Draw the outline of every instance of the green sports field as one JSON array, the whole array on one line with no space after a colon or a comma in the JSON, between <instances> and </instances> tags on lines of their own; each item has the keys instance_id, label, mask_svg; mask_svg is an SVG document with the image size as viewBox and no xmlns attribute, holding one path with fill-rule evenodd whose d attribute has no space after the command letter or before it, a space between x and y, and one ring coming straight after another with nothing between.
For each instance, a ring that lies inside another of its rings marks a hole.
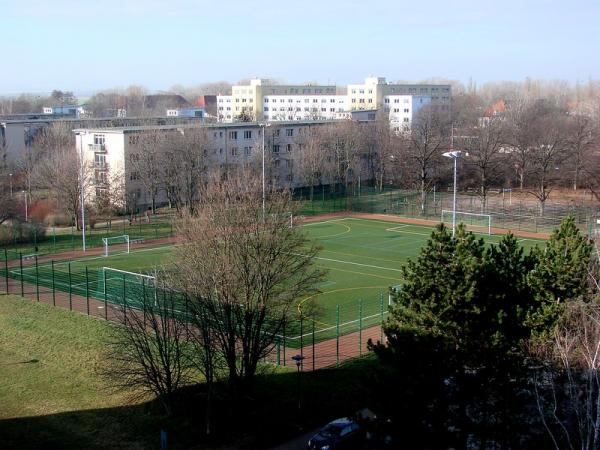
<instances>
[{"instance_id":1,"label":"green sports field","mask_svg":"<svg viewBox=\"0 0 600 450\"><path fill-rule=\"evenodd\" d=\"M296 311L311 311L314 317L304 322L304 333L311 332L313 323L320 339L336 335L338 322L340 334L355 331L360 327L379 323L387 308L389 287L402 284L401 268L409 258L415 258L432 232L432 227L383 221L354 218L337 218L304 224L304 230L323 247L315 263L320 267L328 270L327 279L319 286L320 292L312 297L297 299ZM139 273L150 273L154 268L167 263L172 246L137 250L127 254L116 254L106 257L101 256L54 264L54 278L50 264L39 265L36 275L34 266L29 265L24 270L25 281L35 282L38 278L40 284L50 288L52 282L57 289L66 290L70 284L73 293L86 296L86 287L90 296L103 299L105 290L114 294L107 300L118 302L124 288L122 273L108 271L106 277L102 268L107 267ZM524 248L529 249L543 241L533 239L519 239ZM493 244L500 240L501 236L482 235L486 242ZM299 333L299 324L286 333L292 338ZM11 276L18 279L20 275L18 267L11 270Z\"/></svg>"}]
</instances>

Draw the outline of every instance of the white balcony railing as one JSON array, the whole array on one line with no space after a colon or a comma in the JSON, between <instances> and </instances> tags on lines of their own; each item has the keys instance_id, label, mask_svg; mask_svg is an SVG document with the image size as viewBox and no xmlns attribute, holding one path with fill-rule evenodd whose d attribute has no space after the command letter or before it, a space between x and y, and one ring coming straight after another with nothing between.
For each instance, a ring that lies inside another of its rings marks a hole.
<instances>
[{"instance_id":1,"label":"white balcony railing","mask_svg":"<svg viewBox=\"0 0 600 450\"><path fill-rule=\"evenodd\" d=\"M105 144L88 144L89 148L90 151L99 152L104 152L106 151Z\"/></svg>"}]
</instances>

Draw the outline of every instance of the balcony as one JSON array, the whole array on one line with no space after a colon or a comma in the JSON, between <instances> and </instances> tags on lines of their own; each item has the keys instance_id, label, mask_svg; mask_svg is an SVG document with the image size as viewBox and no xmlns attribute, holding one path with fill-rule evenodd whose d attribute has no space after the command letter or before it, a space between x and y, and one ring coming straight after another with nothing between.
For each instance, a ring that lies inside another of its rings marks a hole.
<instances>
[{"instance_id":1,"label":"balcony","mask_svg":"<svg viewBox=\"0 0 600 450\"><path fill-rule=\"evenodd\" d=\"M106 171L108 167L107 163L103 162L95 162L94 165L94 169L101 171Z\"/></svg>"},{"instance_id":2,"label":"balcony","mask_svg":"<svg viewBox=\"0 0 600 450\"><path fill-rule=\"evenodd\" d=\"M105 144L88 144L88 147L90 151L99 152L106 152L106 149Z\"/></svg>"}]
</instances>

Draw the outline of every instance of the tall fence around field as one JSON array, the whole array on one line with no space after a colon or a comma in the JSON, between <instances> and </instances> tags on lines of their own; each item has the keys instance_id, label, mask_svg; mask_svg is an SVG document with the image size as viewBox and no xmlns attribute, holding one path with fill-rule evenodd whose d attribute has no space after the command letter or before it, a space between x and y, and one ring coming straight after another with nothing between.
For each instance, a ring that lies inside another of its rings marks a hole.
<instances>
[{"instance_id":1,"label":"tall fence around field","mask_svg":"<svg viewBox=\"0 0 600 450\"><path fill-rule=\"evenodd\" d=\"M160 220L142 220L132 223L126 220L117 221L113 222L109 221L91 228L86 227L86 248L103 247L103 238L128 235L132 241L166 238L174 236L173 224L170 219L161 218ZM28 242L24 243L17 242L17 236L13 233L10 246L7 250L9 259L14 260L18 259L20 254L27 255L46 255L69 251L82 250L82 232L72 227L68 229L52 227L47 229L44 237L39 237L34 232ZM11 228L8 228L8 233L11 233Z\"/></svg>"},{"instance_id":2,"label":"tall fence around field","mask_svg":"<svg viewBox=\"0 0 600 450\"><path fill-rule=\"evenodd\" d=\"M158 301L166 294L152 283L151 277L119 270L90 267L78 260L40 262L37 255L18 254L18 258L11 258L6 249L0 255L0 293L13 294L103 319L119 321L129 311L142 310L144 302ZM295 367L292 356L299 355L304 357L302 364L303 370L311 370L337 364L347 359L360 356L366 353L368 340L378 341L383 339L381 324L388 312L388 293L381 292L378 296L348 302L335 308L335 318L329 326L309 317L301 317L291 321L275 335L272 350L266 359L276 365ZM176 312L182 320L191 320L188 299L182 295L176 301L181 305L176 308Z\"/></svg>"},{"instance_id":3,"label":"tall fence around field","mask_svg":"<svg viewBox=\"0 0 600 450\"><path fill-rule=\"evenodd\" d=\"M453 194L449 192L427 192L423 202L419 191L401 189L386 187L382 191L369 187L354 188L350 191L339 187L322 186L313 188L311 192L309 188L298 189L294 193L295 198L301 202L300 215L315 215L347 211L367 213L396 215L411 218L441 221L442 211L453 209ZM457 211L475 214L486 214L491 216L491 227L517 231L540 232L548 233L555 229L565 217L572 215L581 229L587 233L591 233L599 213L598 208L582 202L568 204L547 202L542 215L538 204L518 198L511 192L489 193L486 206L482 207L479 196L472 193L459 193L457 197ZM467 222L478 220L476 216L464 217L460 219Z\"/></svg>"}]
</instances>

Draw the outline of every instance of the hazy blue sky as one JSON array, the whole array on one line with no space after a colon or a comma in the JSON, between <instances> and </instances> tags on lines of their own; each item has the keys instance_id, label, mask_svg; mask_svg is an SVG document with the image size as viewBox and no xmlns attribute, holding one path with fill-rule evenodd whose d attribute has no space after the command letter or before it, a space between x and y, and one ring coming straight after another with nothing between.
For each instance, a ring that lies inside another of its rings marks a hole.
<instances>
[{"instance_id":1,"label":"hazy blue sky","mask_svg":"<svg viewBox=\"0 0 600 450\"><path fill-rule=\"evenodd\" d=\"M385 76L390 80L417 80L436 76L463 81L520 80L526 77L586 81L589 77L600 78L600 0L547 1L535 0L476 1L330 0L273 1L203 0L26 0L0 0L0 40L2 47L0 70L0 93L49 90L55 88L83 91L140 84L152 89L165 89L175 84L192 85L207 81L223 80L236 81L242 78L258 76L279 78L289 82L315 81L342 84L360 81L369 74Z\"/></svg>"}]
</instances>

